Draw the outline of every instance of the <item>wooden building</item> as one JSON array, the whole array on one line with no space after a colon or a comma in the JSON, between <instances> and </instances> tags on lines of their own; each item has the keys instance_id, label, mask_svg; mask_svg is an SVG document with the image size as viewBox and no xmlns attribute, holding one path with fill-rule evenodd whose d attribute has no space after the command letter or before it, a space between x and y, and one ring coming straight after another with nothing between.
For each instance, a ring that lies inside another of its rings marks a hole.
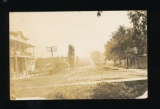
<instances>
[{"instance_id":1,"label":"wooden building","mask_svg":"<svg viewBox=\"0 0 160 109\"><path fill-rule=\"evenodd\" d=\"M14 32L10 32L10 41L9 39L10 47L10 52L9 50L10 56L10 77L14 77L27 76L29 72L30 72L34 71L35 67L35 61L34 50L34 46L28 43L27 42L28 38L24 37L22 32L21 31L18 31Z\"/></svg>"}]
</instances>

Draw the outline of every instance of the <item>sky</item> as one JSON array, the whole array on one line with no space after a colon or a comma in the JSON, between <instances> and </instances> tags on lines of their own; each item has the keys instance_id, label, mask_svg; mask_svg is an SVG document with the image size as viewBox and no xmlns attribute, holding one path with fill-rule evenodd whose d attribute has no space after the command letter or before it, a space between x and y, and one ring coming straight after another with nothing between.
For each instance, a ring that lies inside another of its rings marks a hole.
<instances>
[{"instance_id":1,"label":"sky","mask_svg":"<svg viewBox=\"0 0 160 109\"><path fill-rule=\"evenodd\" d=\"M103 11L102 16L98 17L97 16L97 11L69 11L67 12L10 12L9 17L9 26L10 31L22 31L24 36L28 38L29 38L28 43L32 44L35 46L34 51L36 57L51 57L51 53L47 52L46 51L46 47L55 46L57 46L57 51L53 53L53 57L60 56L67 56L68 54L68 45L70 44L74 46L75 48L75 52L76 56L77 56L85 58L90 58L90 53L95 50L99 51L103 53L105 52L104 46L111 37L111 33L117 30L117 28L121 25L123 25L127 27L131 27L131 24L126 11Z\"/></svg>"}]
</instances>

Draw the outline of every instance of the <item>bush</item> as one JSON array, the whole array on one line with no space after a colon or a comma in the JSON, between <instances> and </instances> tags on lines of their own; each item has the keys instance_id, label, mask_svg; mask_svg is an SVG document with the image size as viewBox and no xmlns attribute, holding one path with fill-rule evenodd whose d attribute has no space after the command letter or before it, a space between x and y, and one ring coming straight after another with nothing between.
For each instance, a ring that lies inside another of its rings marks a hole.
<instances>
[{"instance_id":1,"label":"bush","mask_svg":"<svg viewBox=\"0 0 160 109\"><path fill-rule=\"evenodd\" d=\"M119 83L106 83L104 82L96 84L97 85L95 89L93 90L93 94L92 98L95 99L133 99L137 97L142 95L147 89L147 82L145 81L141 82L143 81L139 82L140 83L136 82L131 82L127 83L129 82Z\"/></svg>"},{"instance_id":2,"label":"bush","mask_svg":"<svg viewBox=\"0 0 160 109\"><path fill-rule=\"evenodd\" d=\"M62 71L63 71L63 70L68 68L68 64L64 62L59 61L55 61L57 62L53 62L50 66L49 65L48 72L50 72L50 74L56 73Z\"/></svg>"}]
</instances>

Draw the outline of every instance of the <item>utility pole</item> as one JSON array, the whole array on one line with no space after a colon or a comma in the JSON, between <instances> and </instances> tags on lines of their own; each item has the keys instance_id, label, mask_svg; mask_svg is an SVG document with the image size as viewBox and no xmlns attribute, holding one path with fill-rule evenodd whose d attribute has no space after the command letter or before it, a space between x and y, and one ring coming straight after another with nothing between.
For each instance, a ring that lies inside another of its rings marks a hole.
<instances>
[{"instance_id":1,"label":"utility pole","mask_svg":"<svg viewBox=\"0 0 160 109\"><path fill-rule=\"evenodd\" d=\"M57 50L57 46L52 46L50 47L46 47L47 52L51 52L52 60L53 63L53 52L59 51Z\"/></svg>"}]
</instances>

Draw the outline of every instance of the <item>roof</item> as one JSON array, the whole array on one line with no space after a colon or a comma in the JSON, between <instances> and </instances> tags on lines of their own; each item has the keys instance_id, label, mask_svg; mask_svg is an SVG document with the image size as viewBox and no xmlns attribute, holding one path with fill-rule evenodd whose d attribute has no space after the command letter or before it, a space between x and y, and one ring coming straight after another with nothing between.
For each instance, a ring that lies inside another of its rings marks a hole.
<instances>
[{"instance_id":1,"label":"roof","mask_svg":"<svg viewBox=\"0 0 160 109\"><path fill-rule=\"evenodd\" d=\"M29 47L33 47L35 46L28 43L27 42L28 38L24 37L23 33L20 31L13 31L15 32L10 32L10 36L20 36L20 38L14 37L10 37L10 41L13 42L13 41L18 42L22 44L23 44L23 46Z\"/></svg>"},{"instance_id":2,"label":"roof","mask_svg":"<svg viewBox=\"0 0 160 109\"><path fill-rule=\"evenodd\" d=\"M16 31L12 32L11 30L10 35L16 36L20 35L21 38L25 40L28 40L28 38L27 38L23 35L22 31Z\"/></svg>"},{"instance_id":3,"label":"roof","mask_svg":"<svg viewBox=\"0 0 160 109\"><path fill-rule=\"evenodd\" d=\"M10 39L11 43L13 40L13 42L17 42L23 45L23 46L30 47L36 47L33 45L29 44L25 42L23 42L18 40Z\"/></svg>"}]
</instances>

